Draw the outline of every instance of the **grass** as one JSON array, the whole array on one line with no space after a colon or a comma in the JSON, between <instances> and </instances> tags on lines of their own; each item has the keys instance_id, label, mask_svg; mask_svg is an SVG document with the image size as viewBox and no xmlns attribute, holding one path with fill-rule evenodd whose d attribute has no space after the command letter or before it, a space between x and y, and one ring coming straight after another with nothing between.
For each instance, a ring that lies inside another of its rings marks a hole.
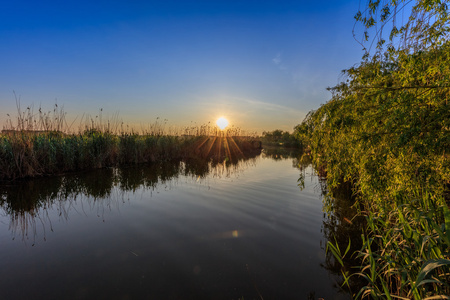
<instances>
[{"instance_id":1,"label":"grass","mask_svg":"<svg viewBox=\"0 0 450 300\"><path fill-rule=\"evenodd\" d=\"M72 132L72 126L67 124L64 111L56 105L53 112L44 113L41 108L35 115L32 107L28 107L23 113L18 103L18 114L15 124L10 117L0 137L0 180L8 180L49 175L130 164L150 163L197 158L219 160L230 160L245 156L254 151L260 151L261 144L257 138L250 136L239 136L240 129L233 128L222 132L213 126L187 127L175 132L166 133L165 128L166 122L162 123L158 120L140 133L125 128L115 115L113 121L103 121L101 113L94 118L84 116L77 131Z\"/></svg>"}]
</instances>

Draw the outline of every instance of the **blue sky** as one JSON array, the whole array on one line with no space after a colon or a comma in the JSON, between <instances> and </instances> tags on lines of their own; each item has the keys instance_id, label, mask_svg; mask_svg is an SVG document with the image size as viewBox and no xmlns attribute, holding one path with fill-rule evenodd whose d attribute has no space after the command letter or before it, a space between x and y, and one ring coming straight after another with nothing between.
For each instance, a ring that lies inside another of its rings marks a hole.
<instances>
[{"instance_id":1,"label":"blue sky","mask_svg":"<svg viewBox=\"0 0 450 300\"><path fill-rule=\"evenodd\" d=\"M14 90L23 107L34 104L35 112L40 105L45 110L52 110L55 102L64 107L69 121L77 117L79 121L83 113L95 116L102 108L104 119L117 113L125 123L139 128L155 122L156 118L167 119L170 126L203 125L223 115L234 125L246 130L259 132L276 129L290 130L303 119L307 112L326 102L331 97L326 88L339 82L341 70L348 68L360 61L362 50L352 37L353 17L358 9L359 1L99 1L15 1L3 2L0 16L0 124L4 125L8 114L16 114Z\"/></svg>"}]
</instances>

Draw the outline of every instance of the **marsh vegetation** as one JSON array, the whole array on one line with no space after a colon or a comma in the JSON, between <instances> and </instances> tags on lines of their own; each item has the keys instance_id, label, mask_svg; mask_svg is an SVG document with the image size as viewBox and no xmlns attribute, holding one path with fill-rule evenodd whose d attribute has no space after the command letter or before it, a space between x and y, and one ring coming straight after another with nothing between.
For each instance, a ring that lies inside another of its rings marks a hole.
<instances>
[{"instance_id":1,"label":"marsh vegetation","mask_svg":"<svg viewBox=\"0 0 450 300\"><path fill-rule=\"evenodd\" d=\"M101 113L94 118L86 117L75 132L71 131L72 126L68 125L65 119L66 113L56 105L53 112L43 112L40 107L37 114L29 107L22 112L18 103L18 113L15 122L11 118L0 136L0 180L11 180L23 178L59 174L76 171L143 163L150 163L197 158L219 160L223 159L234 160L260 151L262 145L256 136L241 135L241 131L237 128L233 128L222 130L214 126L207 125L182 128L168 131L165 127L166 123L158 120L140 132L127 128L115 116L112 120L102 120Z\"/></svg>"}]
</instances>

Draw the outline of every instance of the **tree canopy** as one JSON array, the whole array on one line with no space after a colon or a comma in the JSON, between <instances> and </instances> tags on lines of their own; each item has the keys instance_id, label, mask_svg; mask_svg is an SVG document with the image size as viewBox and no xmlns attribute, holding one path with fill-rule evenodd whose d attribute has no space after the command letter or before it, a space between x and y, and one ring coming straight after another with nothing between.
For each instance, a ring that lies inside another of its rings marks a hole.
<instances>
[{"instance_id":1,"label":"tree canopy","mask_svg":"<svg viewBox=\"0 0 450 300\"><path fill-rule=\"evenodd\" d=\"M345 81L330 89L333 97L318 109L309 113L301 124L296 127L296 133L298 137L309 141L316 164L325 166L331 183L337 185L342 179L354 181L358 185L362 192L384 198L388 195L392 196L401 191L419 188L441 194L450 182L450 166L449 162L450 136L450 44L448 38L449 27L448 8L446 4L438 0L416 1L412 8L408 22L398 29L393 24L390 37L400 35L403 41L400 47L383 50L379 48L378 53L370 57L366 56L359 65L345 70ZM365 14L358 12L355 18L369 30L381 22L376 33L381 36L380 29L411 1L369 1Z\"/></svg>"}]
</instances>

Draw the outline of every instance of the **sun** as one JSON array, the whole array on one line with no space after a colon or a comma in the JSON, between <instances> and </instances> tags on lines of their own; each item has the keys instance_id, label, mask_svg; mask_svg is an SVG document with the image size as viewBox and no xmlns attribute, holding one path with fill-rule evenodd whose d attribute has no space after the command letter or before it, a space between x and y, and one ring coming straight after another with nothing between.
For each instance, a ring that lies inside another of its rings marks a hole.
<instances>
[{"instance_id":1,"label":"sun","mask_svg":"<svg viewBox=\"0 0 450 300\"><path fill-rule=\"evenodd\" d=\"M224 117L220 117L216 122L217 126L222 130L223 130L229 125L229 121L225 118Z\"/></svg>"}]
</instances>

